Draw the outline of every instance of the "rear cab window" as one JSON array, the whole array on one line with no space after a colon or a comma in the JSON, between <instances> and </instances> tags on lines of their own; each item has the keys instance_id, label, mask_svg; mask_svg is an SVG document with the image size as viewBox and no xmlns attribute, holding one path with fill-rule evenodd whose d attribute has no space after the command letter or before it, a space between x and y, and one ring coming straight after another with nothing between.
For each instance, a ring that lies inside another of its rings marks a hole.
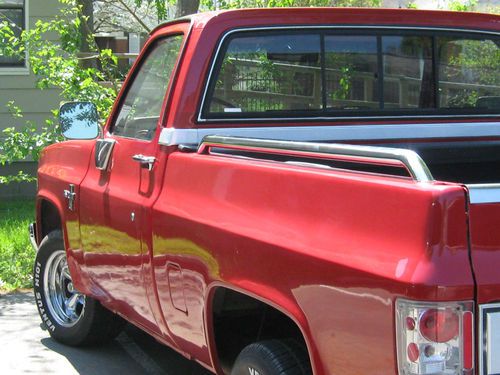
<instances>
[{"instance_id":1,"label":"rear cab window","mask_svg":"<svg viewBox=\"0 0 500 375\"><path fill-rule=\"evenodd\" d=\"M433 116L485 116L498 115L500 111L500 38L498 33L416 29L323 29L278 29L233 31L224 38L211 72L199 119L203 121L231 119L251 120L265 119L326 118L403 116L408 117Z\"/></svg>"}]
</instances>

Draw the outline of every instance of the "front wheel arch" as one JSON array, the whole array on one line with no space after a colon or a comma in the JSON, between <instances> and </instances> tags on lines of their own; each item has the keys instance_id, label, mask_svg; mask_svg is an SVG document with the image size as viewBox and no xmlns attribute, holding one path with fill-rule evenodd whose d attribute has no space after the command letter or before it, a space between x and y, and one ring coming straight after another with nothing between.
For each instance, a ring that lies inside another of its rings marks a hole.
<instances>
[{"instance_id":1,"label":"front wheel arch","mask_svg":"<svg viewBox=\"0 0 500 375\"><path fill-rule=\"evenodd\" d=\"M73 346L84 346L103 343L115 337L121 330L125 323L121 318L105 308L96 300L82 294L74 288L70 272L67 268L65 248L61 230L56 230L49 233L42 241L36 256L33 275L35 300L41 318L49 333L56 341ZM75 295L78 299L72 300Z\"/></svg>"},{"instance_id":2,"label":"front wheel arch","mask_svg":"<svg viewBox=\"0 0 500 375\"><path fill-rule=\"evenodd\" d=\"M62 220L62 215L59 208L51 201L45 198L39 198L37 205L37 212L38 237L40 242L50 233L57 230L63 231Z\"/></svg>"}]
</instances>

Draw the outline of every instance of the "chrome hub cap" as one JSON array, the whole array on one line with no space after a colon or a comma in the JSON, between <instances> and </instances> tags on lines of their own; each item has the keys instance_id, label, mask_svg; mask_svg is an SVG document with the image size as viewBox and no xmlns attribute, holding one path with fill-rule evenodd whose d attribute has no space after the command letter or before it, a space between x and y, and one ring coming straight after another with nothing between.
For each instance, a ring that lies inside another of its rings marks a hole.
<instances>
[{"instance_id":1,"label":"chrome hub cap","mask_svg":"<svg viewBox=\"0 0 500 375\"><path fill-rule=\"evenodd\" d=\"M56 322L60 325L66 327L70 327L76 324L83 314L85 303L85 297L74 288L67 264L66 255L64 250L57 250L48 259L44 276L44 290L47 306Z\"/></svg>"}]
</instances>

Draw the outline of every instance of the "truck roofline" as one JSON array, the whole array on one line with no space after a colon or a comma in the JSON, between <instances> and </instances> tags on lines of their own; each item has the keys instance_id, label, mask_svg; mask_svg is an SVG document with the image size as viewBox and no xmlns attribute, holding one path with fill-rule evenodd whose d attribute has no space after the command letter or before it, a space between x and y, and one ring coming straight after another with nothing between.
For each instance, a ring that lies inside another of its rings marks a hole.
<instances>
[{"instance_id":1,"label":"truck roofline","mask_svg":"<svg viewBox=\"0 0 500 375\"><path fill-rule=\"evenodd\" d=\"M374 26L378 24L416 26L434 25L438 23L450 27L499 31L500 15L476 12L457 12L441 10L425 10L385 8L336 7L298 8L251 8L211 11L194 14L161 23L151 30L150 35L165 27L182 22L192 22L194 26L203 28L216 18L218 23L227 22L229 27L234 27L233 23L239 27L263 25L262 21L254 22L263 16L280 17L293 16L292 24L312 24L317 23L318 19L310 17L320 18L345 25L370 22Z\"/></svg>"},{"instance_id":2,"label":"truck roofline","mask_svg":"<svg viewBox=\"0 0 500 375\"><path fill-rule=\"evenodd\" d=\"M157 31L163 28L181 23L190 22L192 22L192 17L190 16L183 16L185 17L176 18L176 19L163 22L160 23L152 29L149 33L150 36L154 34Z\"/></svg>"}]
</instances>

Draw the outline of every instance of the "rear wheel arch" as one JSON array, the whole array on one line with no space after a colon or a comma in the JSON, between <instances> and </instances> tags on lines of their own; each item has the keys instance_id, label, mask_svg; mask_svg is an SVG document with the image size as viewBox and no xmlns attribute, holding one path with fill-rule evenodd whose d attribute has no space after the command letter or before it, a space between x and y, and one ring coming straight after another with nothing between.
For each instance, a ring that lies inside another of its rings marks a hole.
<instances>
[{"instance_id":1,"label":"rear wheel arch","mask_svg":"<svg viewBox=\"0 0 500 375\"><path fill-rule=\"evenodd\" d=\"M310 340L304 331L306 320L304 315L300 313L300 308L296 307L294 312L275 302L246 290L231 286L218 284L212 286L207 295L206 324L212 361L218 373L229 374L238 354L249 344L256 343L265 339L291 339L297 341L298 345L303 345L304 349L308 356L310 365L314 367ZM241 316L233 322L224 321L226 313L233 309L235 304L240 306L240 311L237 306L234 311ZM246 337L241 337L242 332L237 328L242 323L241 329L245 328L245 334L256 335L251 341ZM259 320L259 332L251 325ZM233 301L228 304L223 301L228 295ZM287 302L293 306L293 302ZM271 328L269 326L272 321Z\"/></svg>"}]
</instances>

